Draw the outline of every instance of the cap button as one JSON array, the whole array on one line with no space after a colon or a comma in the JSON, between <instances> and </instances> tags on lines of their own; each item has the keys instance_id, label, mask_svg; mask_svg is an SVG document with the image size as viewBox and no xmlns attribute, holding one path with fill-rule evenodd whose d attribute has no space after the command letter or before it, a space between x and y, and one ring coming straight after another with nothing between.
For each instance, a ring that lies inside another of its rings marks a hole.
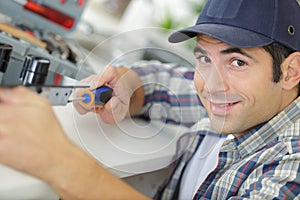
<instances>
[{"instance_id":1,"label":"cap button","mask_svg":"<svg viewBox=\"0 0 300 200\"><path fill-rule=\"evenodd\" d=\"M293 25L289 25L288 27L288 31L289 35L293 36L295 33L295 29Z\"/></svg>"}]
</instances>

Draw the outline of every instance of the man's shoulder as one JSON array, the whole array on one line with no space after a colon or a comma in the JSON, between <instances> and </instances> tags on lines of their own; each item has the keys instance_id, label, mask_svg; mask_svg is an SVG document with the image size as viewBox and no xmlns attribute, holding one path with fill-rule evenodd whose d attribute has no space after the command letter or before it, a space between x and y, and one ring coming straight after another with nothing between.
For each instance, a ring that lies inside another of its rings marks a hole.
<instances>
[{"instance_id":1,"label":"man's shoulder","mask_svg":"<svg viewBox=\"0 0 300 200\"><path fill-rule=\"evenodd\" d=\"M298 153L300 153L300 118L287 126L285 130L280 133L279 136L278 141L286 146L287 149L289 154Z\"/></svg>"}]
</instances>

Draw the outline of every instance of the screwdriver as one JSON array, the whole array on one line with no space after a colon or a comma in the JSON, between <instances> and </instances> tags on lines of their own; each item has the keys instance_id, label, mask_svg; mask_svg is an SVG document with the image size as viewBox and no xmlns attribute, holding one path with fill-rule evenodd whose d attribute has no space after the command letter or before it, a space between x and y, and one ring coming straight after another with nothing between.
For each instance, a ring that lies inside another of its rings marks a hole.
<instances>
[{"instance_id":1,"label":"screwdriver","mask_svg":"<svg viewBox=\"0 0 300 200\"><path fill-rule=\"evenodd\" d=\"M87 89L80 92L79 97L74 99L68 100L68 103L77 101L83 106L91 106L94 104L98 105L102 105L108 102L112 96L113 94L113 89L107 86L101 86L97 88L92 90Z\"/></svg>"}]
</instances>

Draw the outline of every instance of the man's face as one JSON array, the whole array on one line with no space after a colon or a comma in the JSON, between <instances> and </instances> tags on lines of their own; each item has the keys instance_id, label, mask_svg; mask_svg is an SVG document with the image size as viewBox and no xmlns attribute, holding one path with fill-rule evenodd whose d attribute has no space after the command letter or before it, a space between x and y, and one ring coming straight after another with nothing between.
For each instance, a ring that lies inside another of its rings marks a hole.
<instances>
[{"instance_id":1,"label":"man's face","mask_svg":"<svg viewBox=\"0 0 300 200\"><path fill-rule=\"evenodd\" d=\"M197 44L194 51L195 56L197 60L197 65L195 70L194 81L195 86L200 98L208 113L214 130L226 134L243 134L251 128L259 124L268 120L284 108L285 104L283 96L281 82L275 84L273 81L272 56L262 48L236 48L220 41L204 35L199 35L197 39Z\"/></svg>"}]
</instances>

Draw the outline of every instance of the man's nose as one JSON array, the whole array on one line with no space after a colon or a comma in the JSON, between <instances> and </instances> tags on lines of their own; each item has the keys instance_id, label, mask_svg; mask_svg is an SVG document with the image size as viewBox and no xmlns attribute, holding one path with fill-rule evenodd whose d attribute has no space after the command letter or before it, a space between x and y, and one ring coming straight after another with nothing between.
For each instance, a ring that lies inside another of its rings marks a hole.
<instances>
[{"instance_id":1,"label":"man's nose","mask_svg":"<svg viewBox=\"0 0 300 200\"><path fill-rule=\"evenodd\" d=\"M206 82L205 85L207 90L211 93L219 92L223 92L227 90L228 88L226 77L224 72L221 67L220 67L215 66L210 68L210 72L207 75L207 77L204 77Z\"/></svg>"}]
</instances>

